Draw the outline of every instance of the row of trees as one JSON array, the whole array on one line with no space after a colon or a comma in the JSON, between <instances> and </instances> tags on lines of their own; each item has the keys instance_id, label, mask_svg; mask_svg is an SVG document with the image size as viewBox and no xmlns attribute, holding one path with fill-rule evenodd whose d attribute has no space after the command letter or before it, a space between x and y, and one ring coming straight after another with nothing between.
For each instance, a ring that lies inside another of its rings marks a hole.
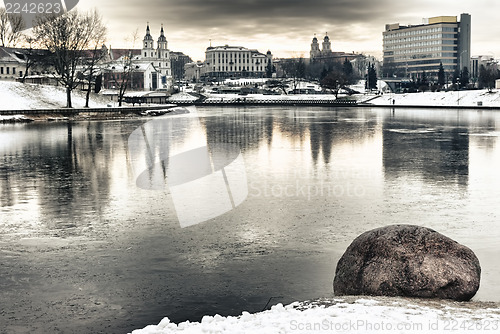
<instances>
[{"instance_id":1,"label":"row of trees","mask_svg":"<svg viewBox=\"0 0 500 334\"><path fill-rule=\"evenodd\" d=\"M495 80L500 78L500 72L496 63L481 64L477 78L471 78L469 70L466 66L460 70L457 68L451 73L446 73L441 62L436 76L431 76L424 71L417 76L412 76L411 81L405 84L404 88L411 92L419 90L421 91L442 89L449 84L452 85L447 87L453 89L470 88L472 84L476 88L476 82L479 89L487 89L492 90L495 86ZM392 68L390 63L384 65L384 73L387 73Z\"/></svg>"},{"instance_id":2,"label":"row of trees","mask_svg":"<svg viewBox=\"0 0 500 334\"><path fill-rule=\"evenodd\" d=\"M86 107L88 107L92 83L95 79L97 62L104 56L101 49L106 37L106 28L99 13L95 10L80 12L75 9L60 16L54 15L42 15L35 18L34 27L30 34L23 32L25 25L22 17L6 13L5 8L0 8L0 42L3 47L14 47L21 43L25 46L22 56L25 62L23 82L29 70L35 66L42 68L50 69L55 72L54 78L66 89L66 107L72 108L71 92L84 81L87 83Z\"/></svg>"},{"instance_id":3,"label":"row of trees","mask_svg":"<svg viewBox=\"0 0 500 334\"><path fill-rule=\"evenodd\" d=\"M342 63L342 61L332 60L334 59L314 62L308 64L303 58L289 58L291 59L286 59L281 62L281 68L283 72L283 76L291 80L292 89L296 90L299 82L303 80L310 80L319 81L322 87L332 91L336 96L340 89L355 83L361 78L358 73L354 70L351 62L346 57Z\"/></svg>"}]
</instances>

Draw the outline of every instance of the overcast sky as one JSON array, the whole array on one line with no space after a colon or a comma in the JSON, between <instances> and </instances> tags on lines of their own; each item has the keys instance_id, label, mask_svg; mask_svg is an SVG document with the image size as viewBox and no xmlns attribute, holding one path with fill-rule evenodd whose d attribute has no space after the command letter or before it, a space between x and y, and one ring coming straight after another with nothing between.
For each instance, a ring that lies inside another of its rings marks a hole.
<instances>
[{"instance_id":1,"label":"overcast sky","mask_svg":"<svg viewBox=\"0 0 500 334\"><path fill-rule=\"evenodd\" d=\"M332 43L333 51L360 52L382 58L382 33L387 23L416 24L422 23L422 18L445 15L450 16L458 16L462 13L471 13L472 25L472 55L493 54L496 58L500 58L500 29L498 23L500 0L149 0L145 1L131 0L80 0L77 7L84 10L96 7L102 15L108 27L108 43L113 47L132 47L131 37L137 28L140 40L135 47L140 48L148 20L154 40L158 38L161 25L163 23L170 50L184 52L196 60L204 60L204 52L211 42L213 46L226 44L255 48L262 52L269 50L277 57L302 56L308 57L311 41L315 34L321 41L327 31Z\"/></svg>"}]
</instances>

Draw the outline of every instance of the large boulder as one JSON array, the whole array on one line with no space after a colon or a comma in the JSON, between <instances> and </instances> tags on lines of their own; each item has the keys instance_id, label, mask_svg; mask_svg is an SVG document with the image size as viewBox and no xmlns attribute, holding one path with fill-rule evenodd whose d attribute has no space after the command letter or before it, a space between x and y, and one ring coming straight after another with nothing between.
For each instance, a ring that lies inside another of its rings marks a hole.
<instances>
[{"instance_id":1,"label":"large boulder","mask_svg":"<svg viewBox=\"0 0 500 334\"><path fill-rule=\"evenodd\" d=\"M410 225L393 225L372 230L362 234L354 240L340 259L337 265L333 286L335 295L373 295L452 299L459 301L465 301L471 299L479 289L481 268L478 259L470 249L443 235L431 229L423 227Z\"/></svg>"}]
</instances>

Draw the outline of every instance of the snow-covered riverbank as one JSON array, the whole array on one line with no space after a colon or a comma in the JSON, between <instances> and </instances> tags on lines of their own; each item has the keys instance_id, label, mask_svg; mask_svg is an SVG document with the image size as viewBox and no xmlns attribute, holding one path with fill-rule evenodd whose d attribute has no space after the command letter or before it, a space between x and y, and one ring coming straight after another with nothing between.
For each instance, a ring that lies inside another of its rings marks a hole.
<instances>
[{"instance_id":1,"label":"snow-covered riverbank","mask_svg":"<svg viewBox=\"0 0 500 334\"><path fill-rule=\"evenodd\" d=\"M133 331L133 334L199 333L243 333L247 334L306 333L463 333L500 333L500 309L498 304L473 302L461 303L437 300L380 297L360 297L350 296L319 300L311 302L296 302L286 306L279 304L274 306L269 310L254 314L244 312L238 317L206 316L199 322L186 322L178 324L171 323L169 319L165 318L157 325L152 325Z\"/></svg>"},{"instance_id":2,"label":"snow-covered riverbank","mask_svg":"<svg viewBox=\"0 0 500 334\"><path fill-rule=\"evenodd\" d=\"M7 81L0 81L0 110L18 110L62 108L66 105L66 94L64 87L58 86L42 85L22 83ZM93 108L97 108L106 107L109 102L109 97L92 93L89 104ZM85 106L85 98L86 92L77 89L73 91L72 98L73 106L77 109Z\"/></svg>"},{"instance_id":3,"label":"snow-covered riverbank","mask_svg":"<svg viewBox=\"0 0 500 334\"><path fill-rule=\"evenodd\" d=\"M366 101L374 105L387 105L404 106L408 105L423 106L445 106L456 107L475 106L500 107L500 90L494 90L490 92L487 90L470 90L466 91L432 92L409 93L399 94L388 94L372 96L368 95L358 96L357 100L361 102Z\"/></svg>"},{"instance_id":4,"label":"snow-covered riverbank","mask_svg":"<svg viewBox=\"0 0 500 334\"><path fill-rule=\"evenodd\" d=\"M371 94L359 94L348 97L361 103L366 103L376 106L424 106L475 107L479 106L492 107L500 107L500 90L494 90L490 92L486 90L472 90L468 91L430 92L396 94L388 93L381 95ZM24 84L16 82L0 82L0 110L60 109L66 105L66 94L63 87L29 84ZM278 95L248 94L249 95L205 93L207 102L236 101L250 103L258 101L295 101L330 102L336 99L334 94L300 94ZM108 96L104 96L97 94L91 94L90 108L104 108L113 103ZM169 99L171 103L183 103L195 101L199 98L185 92L175 94ZM85 92L76 89L72 95L73 105L76 109L85 106ZM338 98L346 98L341 94Z\"/></svg>"}]
</instances>

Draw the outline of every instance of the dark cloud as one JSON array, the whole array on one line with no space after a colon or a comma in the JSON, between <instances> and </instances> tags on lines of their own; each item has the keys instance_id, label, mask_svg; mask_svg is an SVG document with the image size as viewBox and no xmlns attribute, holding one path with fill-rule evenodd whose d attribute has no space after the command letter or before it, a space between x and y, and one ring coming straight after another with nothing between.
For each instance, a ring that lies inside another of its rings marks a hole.
<instances>
[{"instance_id":1,"label":"dark cloud","mask_svg":"<svg viewBox=\"0 0 500 334\"><path fill-rule=\"evenodd\" d=\"M242 25L246 26L274 28L285 30L291 27L309 27L320 22L331 22L331 24L340 25L350 23L371 21L375 17L385 13L389 1L343 0L286 0L234 0L230 1L224 0L176 0L164 1L156 0L149 3L159 10L154 14L158 20L163 16L168 19L170 24L181 27L187 27L193 25L205 28L218 27L237 28Z\"/></svg>"},{"instance_id":2,"label":"dark cloud","mask_svg":"<svg viewBox=\"0 0 500 334\"><path fill-rule=\"evenodd\" d=\"M296 50L308 54L310 40L315 32L321 38L326 31L333 39L333 45L346 45L347 50L376 50L377 56L381 56L382 34L386 23L419 24L422 18L443 15L459 15L464 12L471 12L473 27L473 39L485 45L489 40L493 46L481 46L481 49L491 50L496 48L498 38L491 28L492 24L488 19L497 12L499 5L497 0L477 0L473 3L469 0L376 0L203 0L150 0L146 1L128 0L80 0L79 6L84 3L97 7L108 21L110 34L115 36L121 33L121 39L138 28L141 39L147 21L151 22L152 31L155 37L161 23L165 25L167 37L176 49L199 49L197 58L201 57L210 38L217 43L238 43L244 46L251 44L263 49L268 48L275 50ZM481 53L476 49L473 43L473 53Z\"/></svg>"}]
</instances>

